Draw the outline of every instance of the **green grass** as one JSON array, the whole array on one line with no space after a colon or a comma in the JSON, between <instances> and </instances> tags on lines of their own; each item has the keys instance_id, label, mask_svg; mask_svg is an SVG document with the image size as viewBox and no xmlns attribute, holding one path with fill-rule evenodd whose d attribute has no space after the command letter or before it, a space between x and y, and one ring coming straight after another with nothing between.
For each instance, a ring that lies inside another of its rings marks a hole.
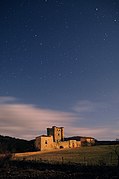
<instances>
[{"instance_id":1,"label":"green grass","mask_svg":"<svg viewBox=\"0 0 119 179\"><path fill-rule=\"evenodd\" d=\"M102 145L98 146L95 146L85 147L69 149L66 150L62 149L57 151L57 150L52 152L42 153L41 154L39 153L37 154L24 157L27 160L39 160L51 163L71 163L78 163L88 165L117 165L117 157L114 151L115 147L115 146L104 145L100 146ZM23 159L23 157L20 157L20 159ZM118 144L118 148L119 150L119 146Z\"/></svg>"}]
</instances>

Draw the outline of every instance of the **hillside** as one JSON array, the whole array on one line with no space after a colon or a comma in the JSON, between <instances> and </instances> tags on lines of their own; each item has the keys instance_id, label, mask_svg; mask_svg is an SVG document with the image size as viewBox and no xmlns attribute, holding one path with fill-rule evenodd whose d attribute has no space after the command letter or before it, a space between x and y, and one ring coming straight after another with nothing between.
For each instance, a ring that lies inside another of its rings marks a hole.
<instances>
[{"instance_id":1,"label":"hillside","mask_svg":"<svg viewBox=\"0 0 119 179\"><path fill-rule=\"evenodd\" d=\"M0 153L12 152L12 153L16 152L20 152L33 151L35 150L34 144L34 140L28 141L26 140L13 138L8 136L4 136L0 135Z\"/></svg>"},{"instance_id":2,"label":"hillside","mask_svg":"<svg viewBox=\"0 0 119 179\"><path fill-rule=\"evenodd\" d=\"M118 159L117 152L119 155L119 145L101 145L97 146L92 146L76 148L64 149L56 149L52 151L43 151L24 153L19 153L15 154L15 159L19 159L23 160L24 158L27 160L43 161L47 163L74 163L90 165L118 165Z\"/></svg>"}]
</instances>

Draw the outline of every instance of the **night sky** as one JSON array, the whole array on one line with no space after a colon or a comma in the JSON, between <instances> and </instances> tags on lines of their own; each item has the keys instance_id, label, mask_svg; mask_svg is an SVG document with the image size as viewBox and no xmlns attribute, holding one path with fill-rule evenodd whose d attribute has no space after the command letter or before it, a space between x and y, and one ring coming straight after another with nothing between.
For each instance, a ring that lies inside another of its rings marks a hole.
<instances>
[{"instance_id":1,"label":"night sky","mask_svg":"<svg viewBox=\"0 0 119 179\"><path fill-rule=\"evenodd\" d=\"M54 125L65 127L65 136L73 136L75 135L90 136L100 140L114 140L119 137L119 0L0 0L0 134L28 139L32 139L39 135L46 133L46 128Z\"/></svg>"}]
</instances>

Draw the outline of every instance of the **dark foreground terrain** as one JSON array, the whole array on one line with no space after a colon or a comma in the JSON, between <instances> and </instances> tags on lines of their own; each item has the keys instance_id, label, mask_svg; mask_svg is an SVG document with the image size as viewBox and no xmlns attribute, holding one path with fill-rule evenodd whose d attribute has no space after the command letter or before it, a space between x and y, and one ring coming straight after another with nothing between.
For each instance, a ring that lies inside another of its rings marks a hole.
<instances>
[{"instance_id":1,"label":"dark foreground terrain","mask_svg":"<svg viewBox=\"0 0 119 179\"><path fill-rule=\"evenodd\" d=\"M11 160L7 161L0 161L0 178L5 179L10 178L12 179L29 178L70 178L74 179L72 178L86 179L84 178L91 179L103 179L101 178L108 179L115 179L119 178L119 168L115 166L82 166L78 164L53 164L45 163L37 161L14 161Z\"/></svg>"}]
</instances>

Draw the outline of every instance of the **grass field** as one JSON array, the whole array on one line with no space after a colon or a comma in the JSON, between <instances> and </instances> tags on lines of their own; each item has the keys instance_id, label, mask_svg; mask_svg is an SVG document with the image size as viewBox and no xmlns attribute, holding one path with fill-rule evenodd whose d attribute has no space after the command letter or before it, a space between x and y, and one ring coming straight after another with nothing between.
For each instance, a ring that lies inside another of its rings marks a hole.
<instances>
[{"instance_id":1,"label":"grass field","mask_svg":"<svg viewBox=\"0 0 119 179\"><path fill-rule=\"evenodd\" d=\"M69 149L64 149L46 152L37 152L27 153L15 154L15 158L17 159L24 160L22 159L29 160L38 160L50 163L79 163L83 165L117 165L117 156L115 152L115 146L101 145L99 146L94 146L77 148ZM118 148L119 150L119 146L118 144Z\"/></svg>"}]
</instances>

